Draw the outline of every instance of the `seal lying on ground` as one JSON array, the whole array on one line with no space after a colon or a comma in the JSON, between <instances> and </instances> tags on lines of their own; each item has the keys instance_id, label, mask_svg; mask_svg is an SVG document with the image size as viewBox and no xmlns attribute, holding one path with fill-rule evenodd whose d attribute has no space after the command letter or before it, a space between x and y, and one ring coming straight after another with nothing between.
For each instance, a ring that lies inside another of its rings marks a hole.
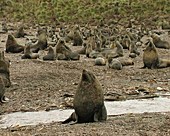
<instances>
[{"instance_id":1,"label":"seal lying on ground","mask_svg":"<svg viewBox=\"0 0 170 136\"><path fill-rule=\"evenodd\" d=\"M6 46L6 52L9 53L7 52L14 53L19 53L23 51L24 51L24 46L18 44L13 35L9 34L7 39Z\"/></svg>"},{"instance_id":2,"label":"seal lying on ground","mask_svg":"<svg viewBox=\"0 0 170 136\"><path fill-rule=\"evenodd\" d=\"M90 122L105 121L107 118L107 112L104 103L104 97L103 93L102 88L99 82L93 73L89 71L85 70L83 70L80 83L79 84L76 92L75 95L73 103L75 111L76 112L73 112L69 118L62 122L64 125L64 123L68 123L72 121L75 121L75 123L83 123Z\"/></svg>"},{"instance_id":3,"label":"seal lying on ground","mask_svg":"<svg viewBox=\"0 0 170 136\"><path fill-rule=\"evenodd\" d=\"M153 42L157 48L159 48L170 49L170 43L168 41L161 39L161 37L160 36L156 34L152 34Z\"/></svg>"}]
</instances>

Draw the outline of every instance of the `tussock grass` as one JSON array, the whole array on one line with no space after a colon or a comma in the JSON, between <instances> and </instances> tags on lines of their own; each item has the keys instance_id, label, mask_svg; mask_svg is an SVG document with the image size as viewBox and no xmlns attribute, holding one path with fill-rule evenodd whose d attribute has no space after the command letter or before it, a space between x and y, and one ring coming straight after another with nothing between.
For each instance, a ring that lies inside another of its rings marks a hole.
<instances>
[{"instance_id":1,"label":"tussock grass","mask_svg":"<svg viewBox=\"0 0 170 136\"><path fill-rule=\"evenodd\" d=\"M163 19L167 19L168 14L170 14L170 1L166 0L0 0L0 15L1 19L5 18L9 21L21 21L31 23L45 23L50 24L57 20L62 22L71 23L91 23L98 22L101 20L105 20L106 23L109 20L116 20L134 18L139 20L148 19L153 19L156 23Z\"/></svg>"}]
</instances>

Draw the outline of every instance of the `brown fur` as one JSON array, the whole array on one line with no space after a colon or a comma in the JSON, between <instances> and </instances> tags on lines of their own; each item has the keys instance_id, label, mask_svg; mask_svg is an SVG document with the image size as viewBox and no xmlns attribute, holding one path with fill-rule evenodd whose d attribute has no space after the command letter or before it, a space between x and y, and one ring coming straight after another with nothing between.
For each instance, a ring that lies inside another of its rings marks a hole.
<instances>
[{"instance_id":1,"label":"brown fur","mask_svg":"<svg viewBox=\"0 0 170 136\"><path fill-rule=\"evenodd\" d=\"M6 52L9 53L9 52L14 53L19 53L23 51L24 51L24 46L18 44L13 35L9 34L7 39L6 46Z\"/></svg>"},{"instance_id":2,"label":"brown fur","mask_svg":"<svg viewBox=\"0 0 170 136\"><path fill-rule=\"evenodd\" d=\"M24 26L20 26L15 34L14 33L15 38L20 38L25 36L26 35L24 31Z\"/></svg>"},{"instance_id":3,"label":"brown fur","mask_svg":"<svg viewBox=\"0 0 170 136\"><path fill-rule=\"evenodd\" d=\"M5 61L1 60L0 61L0 75L2 78L6 87L7 87L11 86L10 75L9 66Z\"/></svg>"},{"instance_id":4,"label":"brown fur","mask_svg":"<svg viewBox=\"0 0 170 136\"><path fill-rule=\"evenodd\" d=\"M116 52L118 56L118 57L122 57L124 55L124 51L122 46L118 40L116 40L115 43L117 48Z\"/></svg>"},{"instance_id":5,"label":"brown fur","mask_svg":"<svg viewBox=\"0 0 170 136\"><path fill-rule=\"evenodd\" d=\"M116 59L113 59L108 61L110 63L108 64L109 68L110 68L118 70L121 70L122 69L122 65L120 61Z\"/></svg>"},{"instance_id":6,"label":"brown fur","mask_svg":"<svg viewBox=\"0 0 170 136\"><path fill-rule=\"evenodd\" d=\"M47 34L46 30L42 29L39 29L38 32L38 41L33 45L31 47L32 52L36 52L36 54L39 50L43 50L47 48L47 36L46 32Z\"/></svg>"},{"instance_id":7,"label":"brown fur","mask_svg":"<svg viewBox=\"0 0 170 136\"><path fill-rule=\"evenodd\" d=\"M40 56L39 55L38 53L33 53L31 50L31 48L29 44L27 45L25 45L24 51L24 55L20 58L25 59L36 59Z\"/></svg>"},{"instance_id":8,"label":"brown fur","mask_svg":"<svg viewBox=\"0 0 170 136\"><path fill-rule=\"evenodd\" d=\"M153 39L149 39L148 44L145 50L144 49L143 58L144 67L142 68L146 68L146 67L150 69L157 68L158 67L159 59L158 53L156 48L152 40Z\"/></svg>"},{"instance_id":9,"label":"brown fur","mask_svg":"<svg viewBox=\"0 0 170 136\"><path fill-rule=\"evenodd\" d=\"M89 71L85 70L83 70L80 83L79 83L74 99L73 103L75 111L68 119L61 123L68 123L71 121L75 121L78 123L94 122L99 121L105 121L107 118L107 112L104 103L104 97L102 88L99 82L93 73Z\"/></svg>"},{"instance_id":10,"label":"brown fur","mask_svg":"<svg viewBox=\"0 0 170 136\"><path fill-rule=\"evenodd\" d=\"M0 102L3 102L5 95L4 97L5 91L5 85L1 76L0 77Z\"/></svg>"},{"instance_id":11,"label":"brown fur","mask_svg":"<svg viewBox=\"0 0 170 136\"><path fill-rule=\"evenodd\" d=\"M7 67L10 67L10 59L6 58L3 50L1 53L0 51L0 60L5 62L7 65Z\"/></svg>"},{"instance_id":12,"label":"brown fur","mask_svg":"<svg viewBox=\"0 0 170 136\"><path fill-rule=\"evenodd\" d=\"M43 57L43 60L55 60L56 58L56 52L51 45L48 49L48 51L47 55Z\"/></svg>"},{"instance_id":13,"label":"brown fur","mask_svg":"<svg viewBox=\"0 0 170 136\"><path fill-rule=\"evenodd\" d=\"M163 68L170 67L170 59L159 59L158 69L159 68Z\"/></svg>"},{"instance_id":14,"label":"brown fur","mask_svg":"<svg viewBox=\"0 0 170 136\"><path fill-rule=\"evenodd\" d=\"M102 57L97 57L95 60L95 65L102 66L106 65L106 60Z\"/></svg>"},{"instance_id":15,"label":"brown fur","mask_svg":"<svg viewBox=\"0 0 170 136\"><path fill-rule=\"evenodd\" d=\"M78 53L74 52L72 52L72 50L67 46L66 46L64 41L60 39L57 44L56 47L56 54L60 53L63 54L64 54L65 58L64 56L64 60L79 60L80 56ZM63 55L62 56L63 58Z\"/></svg>"},{"instance_id":16,"label":"brown fur","mask_svg":"<svg viewBox=\"0 0 170 136\"><path fill-rule=\"evenodd\" d=\"M167 41L161 39L159 35L155 34L152 35L153 41L153 42L157 48L161 48L170 49L170 43Z\"/></svg>"},{"instance_id":17,"label":"brown fur","mask_svg":"<svg viewBox=\"0 0 170 136\"><path fill-rule=\"evenodd\" d=\"M87 43L86 46L86 57L91 57L89 56L93 49L92 50L92 45L89 43Z\"/></svg>"},{"instance_id":18,"label":"brown fur","mask_svg":"<svg viewBox=\"0 0 170 136\"><path fill-rule=\"evenodd\" d=\"M135 53L136 55L140 55L140 53L137 49L137 47L135 43L136 42L131 42L129 50L130 50L130 53Z\"/></svg>"},{"instance_id":19,"label":"brown fur","mask_svg":"<svg viewBox=\"0 0 170 136\"><path fill-rule=\"evenodd\" d=\"M132 59L124 58L120 58L118 59L122 65L123 66L135 65L134 64L134 63Z\"/></svg>"},{"instance_id":20,"label":"brown fur","mask_svg":"<svg viewBox=\"0 0 170 136\"><path fill-rule=\"evenodd\" d=\"M128 34L124 35L124 36L121 41L121 42L123 49L129 49L131 42L131 40Z\"/></svg>"},{"instance_id":21,"label":"brown fur","mask_svg":"<svg viewBox=\"0 0 170 136\"><path fill-rule=\"evenodd\" d=\"M69 32L67 36L67 38L71 39L72 41L73 39L73 46L82 46L83 42L82 38L79 31L77 30L73 30Z\"/></svg>"}]
</instances>

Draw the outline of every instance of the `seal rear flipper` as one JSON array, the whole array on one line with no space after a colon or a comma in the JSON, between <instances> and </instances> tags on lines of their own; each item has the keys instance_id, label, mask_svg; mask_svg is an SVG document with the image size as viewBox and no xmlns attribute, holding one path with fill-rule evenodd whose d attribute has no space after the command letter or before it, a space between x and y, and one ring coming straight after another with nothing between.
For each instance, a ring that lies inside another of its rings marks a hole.
<instances>
[{"instance_id":1,"label":"seal rear flipper","mask_svg":"<svg viewBox=\"0 0 170 136\"><path fill-rule=\"evenodd\" d=\"M78 119L78 117L74 111L70 116L69 118L62 122L62 124L64 124L68 123L72 121L74 121L73 125L75 123L77 123Z\"/></svg>"},{"instance_id":2,"label":"seal rear flipper","mask_svg":"<svg viewBox=\"0 0 170 136\"><path fill-rule=\"evenodd\" d=\"M5 103L6 103L10 100L6 97L4 95L0 100L0 102Z\"/></svg>"}]
</instances>

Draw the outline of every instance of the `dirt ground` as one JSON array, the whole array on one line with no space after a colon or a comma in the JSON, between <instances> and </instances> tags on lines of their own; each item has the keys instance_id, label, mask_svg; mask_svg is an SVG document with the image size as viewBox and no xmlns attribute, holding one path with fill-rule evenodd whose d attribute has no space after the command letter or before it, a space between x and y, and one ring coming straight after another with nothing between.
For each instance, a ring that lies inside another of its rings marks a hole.
<instances>
[{"instance_id":1,"label":"dirt ground","mask_svg":"<svg viewBox=\"0 0 170 136\"><path fill-rule=\"evenodd\" d=\"M140 49L140 55L134 59L135 64L131 66L126 66L121 70L117 70L111 69L105 66L94 66L94 59L90 59L82 55L80 61L43 61L39 59L35 60L21 60L22 53L15 54L7 53L4 55L11 60L10 75L12 83L11 87L6 89L5 95L11 100L7 103L1 105L1 115L18 111L27 111L50 110L57 109L72 108L72 102L75 91L79 82L81 73L83 69L87 69L93 72L99 80L102 85L105 97L105 99L121 100L122 99L133 99L152 95L157 92L161 91L157 88L162 88L161 93L170 92L170 68L156 69L139 69L143 66L142 57L142 46ZM118 116L109 116L107 122L95 123L90 123L70 125L62 125L58 122L54 122L50 124L42 124L35 126L18 127L5 129L0 129L0 135L8 136L9 135L32 135L36 136L41 135L94 135L109 135L148 136L170 136L170 112L167 113L155 113L133 114L129 114ZM158 49L160 57L170 59L170 50L164 49ZM7 34L0 34L0 50L4 50L5 45L7 38ZM26 38L18 38L15 40L24 45ZM140 93L134 90L141 89L145 89L148 93ZM72 47L73 51L82 47ZM128 50L125 50L125 56L128 57Z\"/></svg>"}]
</instances>

